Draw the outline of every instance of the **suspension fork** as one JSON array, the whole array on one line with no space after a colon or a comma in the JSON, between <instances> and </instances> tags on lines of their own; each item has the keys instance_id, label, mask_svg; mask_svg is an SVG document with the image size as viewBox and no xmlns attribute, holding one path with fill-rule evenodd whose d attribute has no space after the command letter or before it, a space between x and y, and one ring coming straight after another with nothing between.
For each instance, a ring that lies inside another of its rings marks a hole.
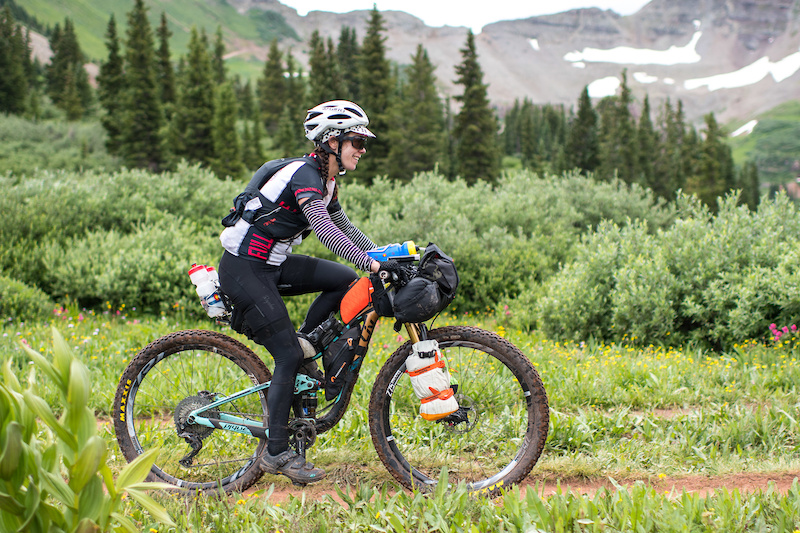
<instances>
[{"instance_id":1,"label":"suspension fork","mask_svg":"<svg viewBox=\"0 0 800 533\"><path fill-rule=\"evenodd\" d=\"M413 323L405 323L405 326L412 344L414 344L422 340L427 340L427 330L423 324Z\"/></svg>"}]
</instances>

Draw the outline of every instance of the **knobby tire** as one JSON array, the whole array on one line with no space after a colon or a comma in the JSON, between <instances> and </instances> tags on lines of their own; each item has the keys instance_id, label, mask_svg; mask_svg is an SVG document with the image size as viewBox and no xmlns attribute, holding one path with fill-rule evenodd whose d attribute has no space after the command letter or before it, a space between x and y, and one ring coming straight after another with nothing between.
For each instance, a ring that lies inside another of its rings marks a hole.
<instances>
[{"instance_id":1,"label":"knobby tire","mask_svg":"<svg viewBox=\"0 0 800 533\"><path fill-rule=\"evenodd\" d=\"M194 425L184 429L184 434L200 440L203 446L188 466L178 462L192 450L184 437L179 436L174 412L185 413L210 401L206 392L225 396L271 379L271 374L264 363L252 350L233 338L217 332L201 330L188 330L169 334L154 341L141 350L124 371L116 392L113 413L115 430L121 451L129 462L150 449L159 448L159 452L147 480L165 482L187 490L206 490L243 491L255 483L262 475L258 459L266 446L266 440L235 432ZM268 418L266 394L263 390L219 407L220 417L226 413L247 418L266 426Z\"/></svg>"},{"instance_id":2,"label":"knobby tire","mask_svg":"<svg viewBox=\"0 0 800 533\"><path fill-rule=\"evenodd\" d=\"M549 428L549 410L547 396L539 375L526 356L511 343L494 333L467 326L451 326L428 331L428 338L437 340L453 382L458 384L456 396L466 415L466 422L428 422L419 415L420 402L405 371L405 361L412 349L410 341L397 349L380 370L371 394L369 409L369 423L374 445L382 462L398 482L408 489L431 491L444 476L452 487L463 481L470 492L496 495L526 477L541 456Z\"/></svg>"}]
</instances>

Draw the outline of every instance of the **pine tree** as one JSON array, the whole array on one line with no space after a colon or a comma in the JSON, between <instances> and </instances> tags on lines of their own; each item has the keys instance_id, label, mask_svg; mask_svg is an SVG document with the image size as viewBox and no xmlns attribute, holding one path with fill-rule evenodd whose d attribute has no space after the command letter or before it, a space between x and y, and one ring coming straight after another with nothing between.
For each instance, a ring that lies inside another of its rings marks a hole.
<instances>
[{"instance_id":1,"label":"pine tree","mask_svg":"<svg viewBox=\"0 0 800 533\"><path fill-rule=\"evenodd\" d=\"M394 82L391 78L390 64L386 57L384 20L377 8L373 6L368 23L366 36L362 44L359 66L359 84L361 98L358 102L370 118L370 128L378 137L371 141L368 155L361 160L356 176L370 183L375 175L384 172L389 150L387 135L390 130L387 113L392 96ZM353 68L353 64L346 67Z\"/></svg>"},{"instance_id":2,"label":"pine tree","mask_svg":"<svg viewBox=\"0 0 800 533\"><path fill-rule=\"evenodd\" d=\"M632 98L627 83L626 71L623 71L621 89L619 96L605 98L598 108L600 112L600 164L598 171L602 179L610 179L615 175L630 185L638 176L638 151L636 129L630 109Z\"/></svg>"},{"instance_id":3,"label":"pine tree","mask_svg":"<svg viewBox=\"0 0 800 533\"><path fill-rule=\"evenodd\" d=\"M123 129L121 137L120 152L127 166L147 168L153 171L162 170L166 157L162 130L164 123L164 117L159 95L159 89L156 79L156 63L153 33L147 17L147 10L142 0L135 0L134 8L128 13L128 21L125 60L125 80L126 88L123 100Z\"/></svg>"},{"instance_id":4,"label":"pine tree","mask_svg":"<svg viewBox=\"0 0 800 533\"><path fill-rule=\"evenodd\" d=\"M655 175L653 159L656 152L657 143L657 139L654 127L650 116L651 112L649 101L649 97L645 95L642 111L637 129L638 149L638 157L639 183L643 186L654 190L658 187L655 179Z\"/></svg>"},{"instance_id":5,"label":"pine tree","mask_svg":"<svg viewBox=\"0 0 800 533\"><path fill-rule=\"evenodd\" d=\"M453 134L456 145L456 163L459 175L469 183L475 183L479 178L494 183L499 176L500 166L498 144L497 124L495 116L489 105L487 93L487 86L483 84L483 73L478 61L473 33L469 29L465 48L460 50L463 62L456 66L457 84L463 86L463 93L455 99L461 103L461 108L455 119Z\"/></svg>"},{"instance_id":6,"label":"pine tree","mask_svg":"<svg viewBox=\"0 0 800 533\"><path fill-rule=\"evenodd\" d=\"M329 89L336 99L346 99L345 96L347 93L347 87L345 83L340 63L336 53L336 48L332 39L330 37L327 41L327 51L326 49L327 62L329 66L330 77L329 82Z\"/></svg>"},{"instance_id":7,"label":"pine tree","mask_svg":"<svg viewBox=\"0 0 800 533\"><path fill-rule=\"evenodd\" d=\"M22 114L26 108L26 95L28 88L28 79L25 68L25 56L29 57L29 50L22 36L22 31L15 23L10 7L7 4L0 14L0 73L0 113Z\"/></svg>"},{"instance_id":8,"label":"pine tree","mask_svg":"<svg viewBox=\"0 0 800 533\"><path fill-rule=\"evenodd\" d=\"M585 86L579 98L577 115L570 126L566 146L566 154L568 167L579 169L584 175L595 171L599 164L598 117L592 105L587 86Z\"/></svg>"},{"instance_id":9,"label":"pine tree","mask_svg":"<svg viewBox=\"0 0 800 533\"><path fill-rule=\"evenodd\" d=\"M51 62L46 71L47 91L55 105L66 112L68 120L77 120L91 105L92 95L87 73L83 66L85 62L85 57L80 48L71 19L65 18L63 29L57 28L53 33L50 40L50 45L53 52Z\"/></svg>"},{"instance_id":10,"label":"pine tree","mask_svg":"<svg viewBox=\"0 0 800 533\"><path fill-rule=\"evenodd\" d=\"M715 212L718 207L717 199L733 188L735 182L731 149L724 141L724 136L717 123L713 113L710 113L704 117L706 127L703 140L699 144L699 152L695 160L694 171L687 181L686 188L687 193L694 194Z\"/></svg>"},{"instance_id":11,"label":"pine tree","mask_svg":"<svg viewBox=\"0 0 800 533\"><path fill-rule=\"evenodd\" d=\"M263 151L262 141L264 134L259 120L253 120L250 147L250 155L252 159L247 166L254 169L260 167L265 160L264 149Z\"/></svg>"},{"instance_id":12,"label":"pine tree","mask_svg":"<svg viewBox=\"0 0 800 533\"><path fill-rule=\"evenodd\" d=\"M653 190L659 196L668 200L673 200L678 190L684 188L686 180L685 167L682 161L682 148L686 131L680 114L673 109L671 102L667 98L659 115L659 133L653 160Z\"/></svg>"},{"instance_id":13,"label":"pine tree","mask_svg":"<svg viewBox=\"0 0 800 533\"><path fill-rule=\"evenodd\" d=\"M240 89L238 98L241 103L239 115L243 122L241 141L242 155L242 161L247 169L253 169L259 167L263 162L263 155L260 149L255 143L256 127L261 121L257 112L251 84L248 80Z\"/></svg>"},{"instance_id":14,"label":"pine tree","mask_svg":"<svg viewBox=\"0 0 800 533\"><path fill-rule=\"evenodd\" d=\"M286 55L286 66L288 74L285 80L286 84L286 103L284 111L284 115L291 121L292 126L290 132L294 140L294 145L297 150L304 150L308 145L309 141L305 138L303 129L301 125L306 115L307 110L314 105L321 102L309 103L308 92L308 85L304 80L305 77L300 66L289 51ZM284 121L283 115L280 122Z\"/></svg>"},{"instance_id":15,"label":"pine tree","mask_svg":"<svg viewBox=\"0 0 800 533\"><path fill-rule=\"evenodd\" d=\"M225 51L225 46L223 38L221 26L218 26L216 31L212 59L212 71L214 83L218 87L226 82L227 76L224 59Z\"/></svg>"},{"instance_id":16,"label":"pine tree","mask_svg":"<svg viewBox=\"0 0 800 533\"><path fill-rule=\"evenodd\" d=\"M319 30L314 30L309 41L309 98L313 105L327 101L337 99L337 97L329 88L331 80L331 66L329 63L324 41L320 35Z\"/></svg>"},{"instance_id":17,"label":"pine tree","mask_svg":"<svg viewBox=\"0 0 800 533\"><path fill-rule=\"evenodd\" d=\"M83 115L84 109L81 102L80 94L78 88L78 83L75 78L75 71L71 69L64 71L62 78L64 85L60 95L59 106L65 113L67 120L73 121L78 119Z\"/></svg>"},{"instance_id":18,"label":"pine tree","mask_svg":"<svg viewBox=\"0 0 800 533\"><path fill-rule=\"evenodd\" d=\"M245 169L242 160L241 142L238 136L236 128L236 120L238 116L238 109L234 90L230 83L226 82L217 88L215 98L213 125L213 138L214 156L211 167L219 178L229 177L238 178L243 174Z\"/></svg>"},{"instance_id":19,"label":"pine tree","mask_svg":"<svg viewBox=\"0 0 800 533\"><path fill-rule=\"evenodd\" d=\"M308 95L309 89L304 79L304 75L301 67L294 58L290 49L286 54L286 65L285 90L286 94L285 103L292 113L299 113L301 121L305 116L305 110L321 102L311 103ZM300 127L298 132L302 134L303 129Z\"/></svg>"},{"instance_id":20,"label":"pine tree","mask_svg":"<svg viewBox=\"0 0 800 533\"><path fill-rule=\"evenodd\" d=\"M532 102L529 98L525 98L522 103L518 119L517 130L517 135L519 136L520 154L522 159L523 165L536 171L542 170L543 159L541 156L544 152L543 147L540 146L540 140L549 134L544 130L548 129L548 125L542 121L541 113L534 107Z\"/></svg>"},{"instance_id":21,"label":"pine tree","mask_svg":"<svg viewBox=\"0 0 800 533\"><path fill-rule=\"evenodd\" d=\"M347 26L343 26L340 33L336 54L345 86L344 99L357 102L360 96L358 70L357 65L359 64L360 48L357 39L356 30Z\"/></svg>"},{"instance_id":22,"label":"pine tree","mask_svg":"<svg viewBox=\"0 0 800 533\"><path fill-rule=\"evenodd\" d=\"M107 134L106 147L109 153L114 154L119 152L122 134L123 110L122 103L125 90L125 83L123 59L120 53L120 42L117 34L115 18L112 13L105 34L108 53L107 60L102 63L97 79L98 87L98 99L105 112L100 119Z\"/></svg>"},{"instance_id":23,"label":"pine tree","mask_svg":"<svg viewBox=\"0 0 800 533\"><path fill-rule=\"evenodd\" d=\"M275 132L284 109L287 104L286 100L287 82L285 77L282 59L283 55L278 46L278 42L275 38L271 43L262 74L258 81L258 97L261 114L261 119L268 132Z\"/></svg>"},{"instance_id":24,"label":"pine tree","mask_svg":"<svg viewBox=\"0 0 800 533\"><path fill-rule=\"evenodd\" d=\"M751 161L747 161L743 166L740 172L737 187L741 190L740 199L740 204L747 205L751 211L756 211L760 202L760 183L758 171L756 164Z\"/></svg>"},{"instance_id":25,"label":"pine tree","mask_svg":"<svg viewBox=\"0 0 800 533\"><path fill-rule=\"evenodd\" d=\"M162 103L165 107L168 117L171 116L171 110L174 105L176 98L175 74L171 58L171 54L169 44L169 39L172 35L167 22L166 14L162 11L160 25L157 31L159 46L157 53L157 79L160 90L160 98Z\"/></svg>"},{"instance_id":26,"label":"pine tree","mask_svg":"<svg viewBox=\"0 0 800 533\"><path fill-rule=\"evenodd\" d=\"M449 96L445 98L444 108L445 118L444 122L445 132L445 142L443 162L440 168L441 172L449 179L455 179L457 175L456 146L456 141L453 134L454 124L455 121L452 110L451 98Z\"/></svg>"},{"instance_id":27,"label":"pine tree","mask_svg":"<svg viewBox=\"0 0 800 533\"><path fill-rule=\"evenodd\" d=\"M503 130L500 136L503 149L505 154L511 156L518 156L521 152L521 148L519 140L519 132L518 127L520 112L520 103L518 99L515 99L513 106L504 113L503 120Z\"/></svg>"},{"instance_id":28,"label":"pine tree","mask_svg":"<svg viewBox=\"0 0 800 533\"><path fill-rule=\"evenodd\" d=\"M416 53L412 58L412 63L408 70L408 83L402 86L401 96L396 99L397 103L393 111L393 128L387 134L390 144L388 160L388 171L390 176L406 181L410 180L416 172L432 170L441 159L444 149L444 118L442 106L436 88L435 69L422 45L418 45Z\"/></svg>"},{"instance_id":29,"label":"pine tree","mask_svg":"<svg viewBox=\"0 0 800 533\"><path fill-rule=\"evenodd\" d=\"M299 143L296 132L298 128L298 121L293 115L288 107L286 107L280 119L275 141L276 147L280 152L282 157L290 157L297 154Z\"/></svg>"},{"instance_id":30,"label":"pine tree","mask_svg":"<svg viewBox=\"0 0 800 533\"><path fill-rule=\"evenodd\" d=\"M175 108L170 129L171 145L176 156L192 161L210 165L215 158L212 123L214 115L214 81L211 59L208 50L208 42L204 32L199 34L196 27L191 28L186 60L186 66L179 81L178 101Z\"/></svg>"},{"instance_id":31,"label":"pine tree","mask_svg":"<svg viewBox=\"0 0 800 533\"><path fill-rule=\"evenodd\" d=\"M32 45L31 32L30 28L26 28L24 39L22 37L22 28L18 26L18 31L20 35L20 39L16 42L19 49L19 55L21 58L28 86L32 88L36 88L38 74L37 70L39 66L34 64L34 60L32 58Z\"/></svg>"}]
</instances>

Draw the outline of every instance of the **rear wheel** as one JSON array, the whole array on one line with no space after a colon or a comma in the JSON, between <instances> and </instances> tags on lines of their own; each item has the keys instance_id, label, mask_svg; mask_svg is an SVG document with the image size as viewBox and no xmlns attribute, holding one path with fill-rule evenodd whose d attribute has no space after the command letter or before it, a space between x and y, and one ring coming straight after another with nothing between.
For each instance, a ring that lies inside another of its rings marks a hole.
<instances>
[{"instance_id":1,"label":"rear wheel","mask_svg":"<svg viewBox=\"0 0 800 533\"><path fill-rule=\"evenodd\" d=\"M405 368L405 360L411 353L411 342L404 343L386 362L379 373L372 391L369 409L370 431L380 459L396 479L408 489L430 490L436 485L445 470L450 484L464 482L470 492L496 494L527 476L541 455L549 427L549 409L546 393L538 373L524 354L512 344L494 333L470 327L456 326L428 331L428 339L437 340L453 382L458 384L456 395L460 408L455 414L434 423L419 417L420 401L415 394Z\"/></svg>"},{"instance_id":2,"label":"rear wheel","mask_svg":"<svg viewBox=\"0 0 800 533\"><path fill-rule=\"evenodd\" d=\"M271 374L261 359L249 348L232 338L217 332L201 330L189 330L170 334L156 340L141 350L124 371L116 393L114 407L114 426L121 451L129 462L154 447L161 449L149 474L148 480L166 482L184 489L242 491L257 481L262 475L258 460L266 445L266 439L196 424L186 424L186 416L193 410L208 404L214 400L271 380ZM262 391L222 405L209 413L208 417L223 418L227 414L249 419L266 428L268 419L266 392Z\"/></svg>"}]
</instances>

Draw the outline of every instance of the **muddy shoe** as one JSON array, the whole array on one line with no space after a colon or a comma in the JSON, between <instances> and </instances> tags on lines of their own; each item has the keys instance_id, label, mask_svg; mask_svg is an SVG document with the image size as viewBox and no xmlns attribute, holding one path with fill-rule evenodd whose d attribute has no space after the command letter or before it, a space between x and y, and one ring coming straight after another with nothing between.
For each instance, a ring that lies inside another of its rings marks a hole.
<instances>
[{"instance_id":1,"label":"muddy shoe","mask_svg":"<svg viewBox=\"0 0 800 533\"><path fill-rule=\"evenodd\" d=\"M299 373L305 374L312 378L324 383L325 379L323 374L318 365L316 360L306 359L303 364L298 370L298 374Z\"/></svg>"},{"instance_id":2,"label":"muddy shoe","mask_svg":"<svg viewBox=\"0 0 800 533\"><path fill-rule=\"evenodd\" d=\"M306 462L304 458L299 455L293 450L287 450L275 456L270 455L268 452L262 455L260 466L264 472L272 474L282 474L288 477L293 483L303 485L319 481L325 477L325 471L319 468L315 468L313 464Z\"/></svg>"}]
</instances>

